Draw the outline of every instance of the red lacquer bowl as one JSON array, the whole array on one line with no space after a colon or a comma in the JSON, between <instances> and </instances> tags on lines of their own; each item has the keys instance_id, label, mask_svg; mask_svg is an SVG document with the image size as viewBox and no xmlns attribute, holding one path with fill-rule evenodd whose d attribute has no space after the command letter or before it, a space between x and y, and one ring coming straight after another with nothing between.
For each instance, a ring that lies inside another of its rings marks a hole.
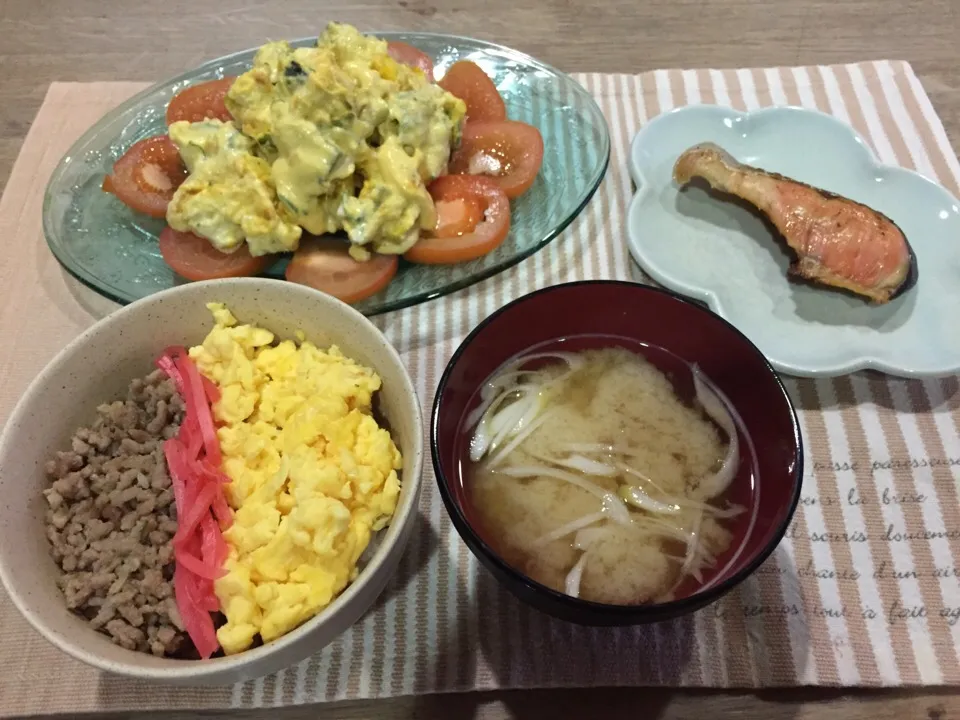
<instances>
[{"instance_id":1,"label":"red lacquer bowl","mask_svg":"<svg viewBox=\"0 0 960 720\"><path fill-rule=\"evenodd\" d=\"M459 535L486 568L519 599L563 620L592 625L626 625L665 620L700 608L718 599L750 574L773 552L787 529L800 496L803 456L800 432L792 404L779 379L760 351L740 332L717 315L666 291L628 282L592 281L566 284L543 289L512 302L488 317L467 337L450 360L439 384L433 411L431 434L433 463L441 495ZM484 529L469 505L462 470L469 458L465 418L480 403L480 386L503 362L535 350L575 350L618 345L638 352L673 379L680 395L691 401L694 394L691 367L695 363L727 398L742 419L740 466L727 497L749 508L732 527L736 538L712 571L680 588L675 600L657 604L617 606L576 599L537 583L503 561L484 539Z\"/></svg>"}]
</instances>

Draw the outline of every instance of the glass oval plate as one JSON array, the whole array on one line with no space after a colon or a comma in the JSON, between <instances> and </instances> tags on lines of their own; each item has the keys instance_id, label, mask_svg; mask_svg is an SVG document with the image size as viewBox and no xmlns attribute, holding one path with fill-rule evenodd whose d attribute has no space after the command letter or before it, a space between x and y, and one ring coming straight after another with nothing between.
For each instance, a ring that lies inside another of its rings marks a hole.
<instances>
[{"instance_id":1,"label":"glass oval plate","mask_svg":"<svg viewBox=\"0 0 960 720\"><path fill-rule=\"evenodd\" d=\"M470 59L482 67L494 80L506 104L508 117L538 126L544 138L545 152L541 172L530 190L512 203L512 224L509 236L497 250L477 260L445 267L402 264L397 276L385 290L357 305L368 316L417 304L464 288L520 262L553 240L579 213L596 190L608 165L610 144L606 121L592 97L570 77L516 50L477 40L438 33L372 33L386 40L400 40L420 48L434 57L438 79L455 60ZM177 277L161 259L156 241L164 222L134 212L100 189L102 180L122 153L138 140L165 132L164 113L170 98L187 85L241 73L250 67L256 48L208 62L194 70L142 91L110 112L78 140L56 168L47 187L43 210L43 232L54 255L70 274L99 293L119 303L127 303L186 281ZM269 268L265 275L282 279L286 257ZM313 45L314 37L291 41L292 46Z\"/></svg>"}]
</instances>

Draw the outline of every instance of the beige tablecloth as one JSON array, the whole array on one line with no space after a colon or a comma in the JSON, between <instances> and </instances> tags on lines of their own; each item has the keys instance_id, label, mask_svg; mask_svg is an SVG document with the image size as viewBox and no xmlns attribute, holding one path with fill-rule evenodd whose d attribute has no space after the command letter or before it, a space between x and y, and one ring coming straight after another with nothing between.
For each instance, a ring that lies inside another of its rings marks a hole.
<instances>
[{"instance_id":1,"label":"beige tablecloth","mask_svg":"<svg viewBox=\"0 0 960 720\"><path fill-rule=\"evenodd\" d=\"M960 507L955 479L960 475L960 392L957 377L931 381L906 381L863 373L833 380L786 382L797 404L807 447L804 499L786 539L758 573L717 605L671 623L632 629L588 629L560 623L520 605L479 568L448 522L428 468L419 527L395 580L367 616L331 647L275 676L217 689L170 689L104 676L64 657L39 638L0 594L0 714L179 708L247 707L475 689L610 685L753 687L801 685L927 685L960 683ZM886 162L917 169L956 192L960 170L942 127L910 67L899 61L845 66L726 71L661 71L635 75L580 75L576 77L595 95L609 122L613 144L610 171L588 209L557 241L519 266L450 297L376 319L408 363L425 407L431 407L434 384L457 344L479 320L510 299L541 286L578 278L641 278L629 260L624 241L624 215L632 190L625 163L629 140L644 122L672 106L700 102L748 108L774 104L814 106L850 123ZM0 206L0 231L7 248L0 274L0 417L5 418L27 383L60 347L89 324L104 305L67 281L42 241L40 215L43 190L54 165L81 131L141 86L125 83L54 84L25 142ZM900 493L925 496L925 501L891 506L885 499ZM848 503L851 491L864 502Z\"/></svg>"}]
</instances>

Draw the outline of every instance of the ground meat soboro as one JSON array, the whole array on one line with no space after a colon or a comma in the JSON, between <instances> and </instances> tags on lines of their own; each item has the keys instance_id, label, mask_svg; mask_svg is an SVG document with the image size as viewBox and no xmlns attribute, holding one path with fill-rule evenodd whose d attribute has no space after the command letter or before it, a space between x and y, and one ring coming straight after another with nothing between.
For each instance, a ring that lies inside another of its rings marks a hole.
<instances>
[{"instance_id":1,"label":"ground meat soboro","mask_svg":"<svg viewBox=\"0 0 960 720\"><path fill-rule=\"evenodd\" d=\"M99 406L93 425L76 431L68 451L58 452L45 468L53 484L44 493L49 506L46 515L46 529L53 557L63 573L58 582L69 608L80 615L122 647L163 656L183 653L191 647L175 604L172 578L174 569L172 539L177 527L173 494L162 447L164 440L176 434L184 413L183 404L172 383L158 370L131 383L125 400Z\"/></svg>"}]
</instances>

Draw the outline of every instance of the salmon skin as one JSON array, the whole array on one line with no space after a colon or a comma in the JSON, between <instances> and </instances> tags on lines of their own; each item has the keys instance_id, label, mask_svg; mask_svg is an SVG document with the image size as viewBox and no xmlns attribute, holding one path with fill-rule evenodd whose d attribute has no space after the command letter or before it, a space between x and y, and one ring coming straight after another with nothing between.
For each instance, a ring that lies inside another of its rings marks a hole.
<instances>
[{"instance_id":1,"label":"salmon skin","mask_svg":"<svg viewBox=\"0 0 960 720\"><path fill-rule=\"evenodd\" d=\"M682 187L698 176L716 190L739 198L753 206L770 221L797 256L789 269L791 274L826 285L841 288L867 298L878 304L886 303L912 287L918 278L916 258L903 232L891 219L865 205L774 173L740 163L715 143L702 143L680 154L673 171L674 178Z\"/></svg>"}]
</instances>

